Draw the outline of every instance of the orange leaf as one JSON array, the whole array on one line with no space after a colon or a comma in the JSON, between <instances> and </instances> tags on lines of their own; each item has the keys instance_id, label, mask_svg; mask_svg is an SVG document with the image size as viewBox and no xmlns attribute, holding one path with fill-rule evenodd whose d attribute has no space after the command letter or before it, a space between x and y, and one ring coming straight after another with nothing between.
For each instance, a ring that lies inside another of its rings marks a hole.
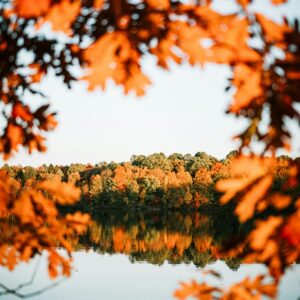
<instances>
[{"instance_id":1,"label":"orange leaf","mask_svg":"<svg viewBox=\"0 0 300 300\"><path fill-rule=\"evenodd\" d=\"M69 223L76 231L76 232L80 234L84 232L86 229L87 224L90 222L90 218L89 214L82 214L82 213L77 211L75 214L71 215L72 214L67 214L66 217L66 219Z\"/></svg>"},{"instance_id":2,"label":"orange leaf","mask_svg":"<svg viewBox=\"0 0 300 300\"><path fill-rule=\"evenodd\" d=\"M289 244L300 248L300 225L299 216L295 215L291 217L290 217L287 223L284 227L281 233L281 236L289 242Z\"/></svg>"},{"instance_id":3,"label":"orange leaf","mask_svg":"<svg viewBox=\"0 0 300 300\"><path fill-rule=\"evenodd\" d=\"M207 54L210 61L213 62L220 64L225 64L230 63L236 59L236 56L233 50L223 46L217 45L213 45L212 47L208 49Z\"/></svg>"},{"instance_id":4,"label":"orange leaf","mask_svg":"<svg viewBox=\"0 0 300 300\"><path fill-rule=\"evenodd\" d=\"M155 9L168 9L170 6L170 1L168 0L146 0L146 3L150 6Z\"/></svg>"},{"instance_id":5,"label":"orange leaf","mask_svg":"<svg viewBox=\"0 0 300 300\"><path fill-rule=\"evenodd\" d=\"M7 266L10 271L13 270L17 262L16 255L17 251L15 247L10 247L9 249L8 247L7 262Z\"/></svg>"},{"instance_id":6,"label":"orange leaf","mask_svg":"<svg viewBox=\"0 0 300 300\"><path fill-rule=\"evenodd\" d=\"M253 216L257 202L264 196L271 185L273 181L273 176L271 175L267 175L269 176L264 177L249 191L248 191L238 204L235 210L235 212L238 216L241 222L245 222L246 221Z\"/></svg>"},{"instance_id":7,"label":"orange leaf","mask_svg":"<svg viewBox=\"0 0 300 300\"><path fill-rule=\"evenodd\" d=\"M49 8L51 3L51 0L37 0L39 1L33 0L14 0L13 4L17 13L20 17L28 18L37 17L41 16L45 14Z\"/></svg>"},{"instance_id":8,"label":"orange leaf","mask_svg":"<svg viewBox=\"0 0 300 300\"><path fill-rule=\"evenodd\" d=\"M30 246L26 246L23 250L21 254L21 260L25 261L26 262L30 261L28 260L32 257L33 251L32 253L32 248Z\"/></svg>"},{"instance_id":9,"label":"orange leaf","mask_svg":"<svg viewBox=\"0 0 300 300\"><path fill-rule=\"evenodd\" d=\"M29 153L33 153L31 152L36 149L37 150L41 152L45 152L47 149L45 145L44 144L45 138L40 135L37 134L32 137L28 143L28 149Z\"/></svg>"},{"instance_id":10,"label":"orange leaf","mask_svg":"<svg viewBox=\"0 0 300 300\"><path fill-rule=\"evenodd\" d=\"M39 183L37 186L38 189L44 190L52 194L57 202L60 204L65 205L74 204L79 198L80 194L80 190L73 185L73 184L56 181L46 181Z\"/></svg>"},{"instance_id":11,"label":"orange leaf","mask_svg":"<svg viewBox=\"0 0 300 300\"><path fill-rule=\"evenodd\" d=\"M232 47L233 49L237 49L240 47L242 47L247 44L247 40L249 36L248 28L249 22L246 18L241 19L235 18L230 23L226 24L228 28L224 33L223 31L221 36L220 34L221 43L222 42L228 46Z\"/></svg>"},{"instance_id":12,"label":"orange leaf","mask_svg":"<svg viewBox=\"0 0 300 300\"><path fill-rule=\"evenodd\" d=\"M234 112L239 112L243 108L247 106L258 97L262 97L263 91L261 84L261 74L259 69L250 67L245 64L239 64L234 68L234 72L233 85L235 85L237 90L234 95L234 99L229 111Z\"/></svg>"},{"instance_id":13,"label":"orange leaf","mask_svg":"<svg viewBox=\"0 0 300 300\"><path fill-rule=\"evenodd\" d=\"M247 187L250 183L250 181L246 178L243 178L239 179L227 179L218 181L216 185L216 189L221 192L226 192L220 199L220 204L225 204L230 200L240 191Z\"/></svg>"},{"instance_id":14,"label":"orange leaf","mask_svg":"<svg viewBox=\"0 0 300 300\"><path fill-rule=\"evenodd\" d=\"M242 7L246 7L253 1L251 0L237 0L237 1Z\"/></svg>"},{"instance_id":15,"label":"orange leaf","mask_svg":"<svg viewBox=\"0 0 300 300\"><path fill-rule=\"evenodd\" d=\"M205 283L201 283L201 284L198 283L193 280L191 283L181 283L179 289L175 291L174 295L177 299L182 300L192 297L196 298L197 299L209 300L214 299L213 297L213 293L220 291L220 289L216 287L211 286Z\"/></svg>"},{"instance_id":16,"label":"orange leaf","mask_svg":"<svg viewBox=\"0 0 300 300\"><path fill-rule=\"evenodd\" d=\"M101 9L104 3L104 0L94 0L94 8L97 9Z\"/></svg>"},{"instance_id":17,"label":"orange leaf","mask_svg":"<svg viewBox=\"0 0 300 300\"><path fill-rule=\"evenodd\" d=\"M33 116L30 112L29 107L21 104L22 103L17 103L13 106L12 113L12 117L15 118L19 117L25 121L27 122L31 122L33 120Z\"/></svg>"},{"instance_id":18,"label":"orange leaf","mask_svg":"<svg viewBox=\"0 0 300 300\"><path fill-rule=\"evenodd\" d=\"M290 196L280 194L276 194L271 196L271 202L274 207L279 210L282 209L286 208L291 202L292 200Z\"/></svg>"},{"instance_id":19,"label":"orange leaf","mask_svg":"<svg viewBox=\"0 0 300 300\"><path fill-rule=\"evenodd\" d=\"M263 15L258 13L256 15L257 20L260 24L262 28L263 33L265 36L267 42L269 42L282 41L284 38L284 34L291 30L290 29L286 24L281 25L269 19Z\"/></svg>"},{"instance_id":20,"label":"orange leaf","mask_svg":"<svg viewBox=\"0 0 300 300\"><path fill-rule=\"evenodd\" d=\"M39 64L31 64L29 67L34 71L32 75L30 75L31 81L33 83L39 83L42 79L45 74L45 72L41 67Z\"/></svg>"},{"instance_id":21,"label":"orange leaf","mask_svg":"<svg viewBox=\"0 0 300 300\"><path fill-rule=\"evenodd\" d=\"M10 123L7 128L7 136L9 140L11 150L17 150L18 145L22 143L23 141L23 131L21 127L17 125Z\"/></svg>"},{"instance_id":22,"label":"orange leaf","mask_svg":"<svg viewBox=\"0 0 300 300\"><path fill-rule=\"evenodd\" d=\"M26 192L23 192L17 201L15 201L13 209L13 213L20 219L23 224L32 222L36 216L35 213L33 205L31 200L31 196L30 193Z\"/></svg>"},{"instance_id":23,"label":"orange leaf","mask_svg":"<svg viewBox=\"0 0 300 300\"><path fill-rule=\"evenodd\" d=\"M130 72L131 76L129 76L126 80L124 84L124 88L125 94L126 94L131 91L135 91L137 96L141 96L145 94L145 86L146 86L152 83L151 82L149 78L141 72L140 68L136 65L132 65L130 69Z\"/></svg>"},{"instance_id":24,"label":"orange leaf","mask_svg":"<svg viewBox=\"0 0 300 300\"><path fill-rule=\"evenodd\" d=\"M43 20L42 23L49 21L50 21L52 25L52 29L55 31L62 31L68 35L70 34L70 31L71 25L75 19L78 14L80 10L81 5L81 1L79 0L72 1L68 0L62 0L62 1L52 6L51 8Z\"/></svg>"},{"instance_id":25,"label":"orange leaf","mask_svg":"<svg viewBox=\"0 0 300 300\"><path fill-rule=\"evenodd\" d=\"M277 5L283 4L287 2L287 0L272 0L272 4Z\"/></svg>"},{"instance_id":26,"label":"orange leaf","mask_svg":"<svg viewBox=\"0 0 300 300\"><path fill-rule=\"evenodd\" d=\"M260 250L264 248L268 240L272 235L276 234L275 232L276 228L280 226L283 221L283 217L279 217L271 216L265 221L258 221L256 225L256 229L252 231L249 238L251 245L252 248L256 250Z\"/></svg>"}]
</instances>

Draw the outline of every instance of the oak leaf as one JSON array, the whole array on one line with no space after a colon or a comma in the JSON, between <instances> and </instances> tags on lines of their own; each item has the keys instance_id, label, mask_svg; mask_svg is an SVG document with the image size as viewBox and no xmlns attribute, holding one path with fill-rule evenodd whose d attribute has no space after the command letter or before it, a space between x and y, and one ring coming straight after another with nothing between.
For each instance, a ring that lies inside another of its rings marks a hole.
<instances>
[{"instance_id":1,"label":"oak leaf","mask_svg":"<svg viewBox=\"0 0 300 300\"><path fill-rule=\"evenodd\" d=\"M230 111L234 113L238 112L242 109L246 107L251 103L259 98L263 97L263 92L261 74L260 70L256 68L252 68L244 64L240 64L234 67L234 71L232 84L236 87L236 92L235 92L233 101L230 107Z\"/></svg>"},{"instance_id":2,"label":"oak leaf","mask_svg":"<svg viewBox=\"0 0 300 300\"><path fill-rule=\"evenodd\" d=\"M55 31L61 31L68 35L71 33L71 25L79 13L81 5L81 1L79 0L72 1L70 0L63 0L58 3L53 5L46 15L45 16L40 24L41 25L46 22L49 21L52 25L52 29Z\"/></svg>"},{"instance_id":3,"label":"oak leaf","mask_svg":"<svg viewBox=\"0 0 300 300\"><path fill-rule=\"evenodd\" d=\"M137 96L141 96L145 94L145 87L150 84L151 84L149 77L148 77L142 73L141 69L136 65L132 65L129 69L129 76L126 80L124 84L124 93L126 94L131 91L135 91L135 92Z\"/></svg>"},{"instance_id":4,"label":"oak leaf","mask_svg":"<svg viewBox=\"0 0 300 300\"><path fill-rule=\"evenodd\" d=\"M257 20L260 24L264 35L267 42L273 43L275 42L279 42L283 40L284 40L284 36L288 31L289 33L290 29L288 25L284 24L279 24L269 19L265 16L262 14L257 13L256 16L255 14Z\"/></svg>"}]
</instances>

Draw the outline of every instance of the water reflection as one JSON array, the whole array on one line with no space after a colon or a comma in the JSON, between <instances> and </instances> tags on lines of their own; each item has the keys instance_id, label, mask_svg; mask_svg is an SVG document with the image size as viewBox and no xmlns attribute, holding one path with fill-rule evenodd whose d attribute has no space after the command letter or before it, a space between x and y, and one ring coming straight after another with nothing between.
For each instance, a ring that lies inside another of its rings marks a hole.
<instances>
[{"instance_id":1,"label":"water reflection","mask_svg":"<svg viewBox=\"0 0 300 300\"><path fill-rule=\"evenodd\" d=\"M98 253L122 253L127 254L131 262L142 261L160 265L166 261L172 264L188 263L192 263L197 266L202 267L219 259L218 250L229 237L240 234L241 229L238 225L236 220L231 217L226 218L223 214L221 219L217 210L216 211L187 213L179 212L170 212L166 213L158 212L141 212L103 211L99 212L93 216L94 223L90 226L86 235L78 239L74 245L75 249L91 248ZM224 259L228 266L233 269L238 268L240 262L238 258L232 258Z\"/></svg>"},{"instance_id":2,"label":"water reflection","mask_svg":"<svg viewBox=\"0 0 300 300\"><path fill-rule=\"evenodd\" d=\"M218 250L229 237L237 236L246 232L247 228L241 228L231 214L221 214L217 209L204 212L161 212L155 211L139 212L133 211L129 212L101 210L93 215L94 222L83 237L76 237L71 241L76 251L74 255L74 270L71 277L60 285L41 294L34 298L39 300L66 299L78 300L87 299L92 300L101 299L112 300L131 299L173 299L172 293L178 286L179 281L188 281L192 279L201 280L201 274L198 267L215 269L223 275L222 287L227 286L241 279L247 275L254 276L259 272L266 271L265 266L256 264L248 265L242 264L238 257L218 259L219 255ZM37 261L37 257L28 264L20 264L13 273L5 269L0 269L0 282L9 287L14 287L28 280L34 270ZM283 278L279 299L297 299L299 287L300 268L298 265ZM30 286L26 286L22 291L25 295L32 293L52 284L47 275L47 260L43 257L35 279ZM16 299L14 295L5 294L1 299L10 300Z\"/></svg>"}]
</instances>

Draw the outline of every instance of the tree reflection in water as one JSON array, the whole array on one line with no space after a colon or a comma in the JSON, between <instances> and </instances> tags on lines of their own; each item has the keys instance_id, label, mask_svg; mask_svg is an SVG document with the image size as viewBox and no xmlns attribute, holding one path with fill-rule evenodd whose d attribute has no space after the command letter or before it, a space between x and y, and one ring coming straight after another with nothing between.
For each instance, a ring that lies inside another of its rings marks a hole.
<instances>
[{"instance_id":1,"label":"tree reflection in water","mask_svg":"<svg viewBox=\"0 0 300 300\"><path fill-rule=\"evenodd\" d=\"M142 261L160 266L165 262L172 264L192 264L202 268L221 258L232 270L238 269L241 262L238 256L228 256L221 254L221 250L224 246L226 241L234 239L247 233L247 226L241 227L228 208L228 213L224 212L225 208L216 207L202 211L192 211L188 212L176 211L161 212L157 211L141 211L103 210L93 213L93 222L89 227L85 235L81 236L73 236L70 242L76 251L85 250L92 250L101 254L114 254L121 253L127 255L131 263ZM28 298L39 294L62 283L60 280L50 285L27 294L21 292L22 288L31 284L36 276L36 269L30 281L25 284L21 284L15 288L8 288L1 283L0 296L12 294L20 298ZM1 229L0 238L6 234Z\"/></svg>"},{"instance_id":2,"label":"tree reflection in water","mask_svg":"<svg viewBox=\"0 0 300 300\"><path fill-rule=\"evenodd\" d=\"M178 211L166 212L151 211L145 212L128 212L103 210L93 215L93 224L89 226L87 233L81 237L73 240L73 245L75 249L92 249L97 252L110 254L121 253L128 255L131 262L142 261L160 265L167 261L172 264L188 263L192 263L197 266L202 267L219 259L222 258L231 269L237 269L240 263L239 257L227 257L221 256L220 251L225 241L232 240L232 238L240 235L247 230L238 226L237 221L230 213L227 218L223 211L221 218L220 209L216 208L205 212L182 212Z\"/></svg>"}]
</instances>

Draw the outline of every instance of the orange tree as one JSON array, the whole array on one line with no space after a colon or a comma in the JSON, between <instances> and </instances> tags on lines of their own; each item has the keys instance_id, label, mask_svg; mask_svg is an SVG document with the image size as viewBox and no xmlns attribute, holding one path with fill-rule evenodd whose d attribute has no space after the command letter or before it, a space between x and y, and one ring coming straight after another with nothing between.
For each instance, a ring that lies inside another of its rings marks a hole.
<instances>
[{"instance_id":1,"label":"orange tree","mask_svg":"<svg viewBox=\"0 0 300 300\"><path fill-rule=\"evenodd\" d=\"M225 193L220 202L237 201L236 212L241 222L251 219L258 212L272 206L278 211L275 215L256 223L252 233L241 243L246 250L247 259L266 262L270 268L270 273L277 282L288 264L299 258L300 230L300 202L287 192L292 188L298 187L300 163L295 161L283 192L272 195L270 191L274 175L271 171L272 160L251 154L252 141L260 141L264 146L263 153L274 155L277 149L290 148L291 134L285 123L286 118L300 119L296 105L299 101L300 89L300 38L298 21L292 22L285 18L282 22L276 22L251 9L251 0L235 0L236 11L226 15L214 9L214 0L183 1L177 0L38 0L0 0L0 91L3 130L0 139L0 149L5 159L22 146L29 150L46 151L43 134L56 126L55 113L48 113L49 105L35 109L24 101L34 94L39 94L37 83L51 70L69 87L77 80L88 81L89 91L101 86L104 90L107 79L111 79L118 85L123 86L125 94L132 91L139 96L143 95L150 80L143 71L141 61L145 55L156 56L158 66L168 70L170 61L180 64L184 62L194 65L202 66L206 63L228 64L232 71L228 89L232 89L232 100L227 112L248 119L248 127L236 137L240 142L241 154L245 149L251 156L238 158L233 168L234 178L218 183L219 190ZM35 219L45 220L44 211L40 209L39 200L40 191L49 188L52 192L56 189L49 183L39 186L27 187L26 191L18 191L14 194L14 183L7 184L7 176L1 174L1 214L15 213L20 226L27 223L34 232L39 226ZM263 286L262 276L254 281L246 280L236 286L226 294L214 287L195 283L184 285L176 294L179 299L191 295L200 298L216 293L224 299L234 296L239 297L244 290L252 295L263 293L274 296L275 287ZM20 243L14 240L1 247L1 264L7 264L8 257L15 257L16 251L22 254L25 246L36 249L30 243L29 237L23 237L24 247L19 247ZM60 198L54 192L52 202L68 203L68 194L72 189L66 186L61 192ZM50 39L42 26L49 22L52 30L64 33ZM18 216L18 206L23 208L32 218L24 217L23 212ZM286 0L271 0L273 5L281 5ZM41 237L37 233L35 242L42 248ZM82 71L80 76L75 77L74 69ZM25 64L21 56L25 54L29 61ZM82 215L77 215L78 222L85 221ZM283 217L282 210L288 208L289 213ZM9 253L8 245L15 245ZM29 198L22 193L33 193ZM269 126L260 126L262 121Z\"/></svg>"}]
</instances>

